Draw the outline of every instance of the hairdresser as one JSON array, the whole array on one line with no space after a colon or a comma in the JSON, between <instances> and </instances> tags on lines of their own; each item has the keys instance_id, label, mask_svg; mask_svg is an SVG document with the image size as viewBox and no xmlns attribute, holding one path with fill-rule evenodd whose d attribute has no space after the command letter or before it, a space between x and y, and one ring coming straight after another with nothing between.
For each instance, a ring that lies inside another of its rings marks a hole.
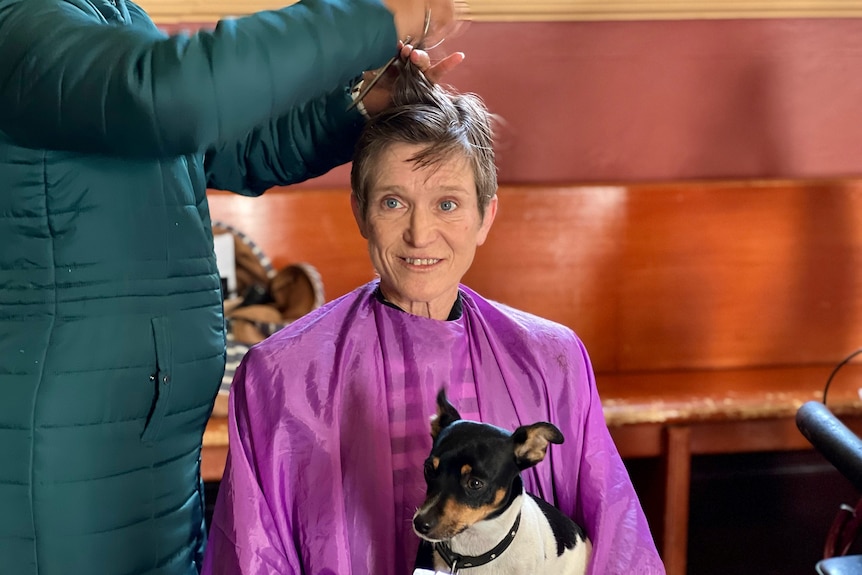
<instances>
[{"instance_id":1,"label":"hairdresser","mask_svg":"<svg viewBox=\"0 0 862 575\"><path fill-rule=\"evenodd\" d=\"M401 40L432 45L447 34L455 19L453 0L306 0L285 8L218 22L212 30L168 35L158 29L142 8L127 0L0 0L0 398L0 571L22 575L190 575L199 571L205 540L200 465L202 435L225 367L225 339L220 284L214 255L206 188L218 188L254 196L273 186L303 181L348 161L365 121L389 105L390 78L377 83L356 107L363 72L378 68L400 51L435 80L463 58L457 53L431 67L428 54L400 45Z\"/></svg>"}]
</instances>

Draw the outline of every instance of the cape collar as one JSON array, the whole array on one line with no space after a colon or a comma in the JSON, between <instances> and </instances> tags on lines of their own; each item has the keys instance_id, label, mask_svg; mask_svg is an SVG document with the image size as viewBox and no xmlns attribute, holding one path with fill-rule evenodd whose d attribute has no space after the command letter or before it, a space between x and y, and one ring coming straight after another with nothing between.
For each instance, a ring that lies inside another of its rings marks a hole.
<instances>
[{"instance_id":1,"label":"cape collar","mask_svg":"<svg viewBox=\"0 0 862 575\"><path fill-rule=\"evenodd\" d=\"M489 551L479 556L468 556L459 554L453 551L447 542L442 541L435 543L434 547L449 568L451 573L455 574L461 569L476 567L487 564L501 555L509 546L514 539L518 531L521 517L520 511L515 520L513 525L504 538L493 548Z\"/></svg>"},{"instance_id":2,"label":"cape collar","mask_svg":"<svg viewBox=\"0 0 862 575\"><path fill-rule=\"evenodd\" d=\"M446 321L453 321L457 320L462 316L463 310L462 294L460 288L457 293L457 297L449 314ZM375 298L381 303L387 306L398 310L404 312L404 310L395 304L386 299L382 292L378 283L374 291Z\"/></svg>"}]
</instances>

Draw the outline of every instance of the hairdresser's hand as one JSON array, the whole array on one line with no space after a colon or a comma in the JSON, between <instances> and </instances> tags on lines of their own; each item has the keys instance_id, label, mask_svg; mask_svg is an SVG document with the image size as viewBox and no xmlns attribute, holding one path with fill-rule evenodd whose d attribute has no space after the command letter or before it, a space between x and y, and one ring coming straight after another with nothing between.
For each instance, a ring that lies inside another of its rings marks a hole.
<instances>
[{"instance_id":1,"label":"hairdresser's hand","mask_svg":"<svg viewBox=\"0 0 862 575\"><path fill-rule=\"evenodd\" d=\"M450 54L441 60L433 64L431 62L430 55L425 50L415 49L412 46L399 43L400 52L401 58L405 61L409 59L411 63L419 69L431 83L436 84L450 71L459 65L464 60L465 56L463 52L457 52Z\"/></svg>"},{"instance_id":2,"label":"hairdresser's hand","mask_svg":"<svg viewBox=\"0 0 862 575\"><path fill-rule=\"evenodd\" d=\"M414 49L409 45L399 44L402 60L408 60L422 72L429 81L436 84L450 71L461 63L466 56L461 52L452 53L436 63L432 64L428 53L422 50ZM391 91L396 77L399 72L397 66L391 66L386 72L386 77L382 78L366 96L363 101L367 113L372 116L382 111L391 104ZM364 73L365 80L369 81L378 72L373 71Z\"/></svg>"},{"instance_id":3,"label":"hairdresser's hand","mask_svg":"<svg viewBox=\"0 0 862 575\"><path fill-rule=\"evenodd\" d=\"M457 18L456 8L454 0L383 0L384 5L391 11L394 17L399 40L404 40L409 36L415 43L422 39L426 10L430 10L430 22L428 32L424 39L424 46L433 46L443 40L455 27Z\"/></svg>"}]
</instances>

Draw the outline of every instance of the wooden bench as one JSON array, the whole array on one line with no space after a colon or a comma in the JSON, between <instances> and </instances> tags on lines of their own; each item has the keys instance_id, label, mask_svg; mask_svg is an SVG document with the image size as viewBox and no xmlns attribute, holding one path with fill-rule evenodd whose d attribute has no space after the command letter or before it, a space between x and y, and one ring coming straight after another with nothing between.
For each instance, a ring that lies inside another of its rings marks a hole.
<instances>
[{"instance_id":1,"label":"wooden bench","mask_svg":"<svg viewBox=\"0 0 862 575\"><path fill-rule=\"evenodd\" d=\"M570 326L581 336L590 352L608 424L624 459L654 457L663 463L654 488L641 496L670 575L685 574L692 455L809 449L794 423L795 410L805 401L819 398L832 366L862 344L862 179L821 181L724 181L612 185L502 186L498 219L464 281L483 295ZM298 189L269 191L263 198L251 199L218 192L211 193L212 218L230 222L249 234L278 265L305 260L320 270L329 300L373 277L365 246L351 217L347 190ZM852 382L862 371L851 363L834 382L828 404L862 434L862 402ZM204 476L211 481L220 478L227 442L225 421L214 417L204 438Z\"/></svg>"}]
</instances>

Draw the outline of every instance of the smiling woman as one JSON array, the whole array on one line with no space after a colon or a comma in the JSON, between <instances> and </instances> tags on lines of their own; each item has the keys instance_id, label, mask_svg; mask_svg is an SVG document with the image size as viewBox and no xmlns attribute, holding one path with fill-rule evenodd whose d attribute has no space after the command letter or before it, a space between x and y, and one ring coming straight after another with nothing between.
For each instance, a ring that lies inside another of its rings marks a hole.
<instances>
[{"instance_id":1,"label":"smiling woman","mask_svg":"<svg viewBox=\"0 0 862 575\"><path fill-rule=\"evenodd\" d=\"M856 0L741 0L737 1L717 0L690 0L683 2L676 0L593 0L577 2L573 0L472 0L461 3L469 6L469 18L478 21L556 21L579 20L646 20L808 17L862 17L862 4ZM185 0L140 0L140 4L151 14L157 23L197 22L213 22L225 16L246 14L259 10L277 8L294 2L290 0L218 0L189 2Z\"/></svg>"},{"instance_id":2,"label":"smiling woman","mask_svg":"<svg viewBox=\"0 0 862 575\"><path fill-rule=\"evenodd\" d=\"M486 209L481 210L470 164L459 156L441 166L415 166L425 147L414 144L394 144L377 161L377 176L368 192L367 207L362 210L353 194L354 213L361 233L368 241L371 260L380 277L380 289L386 301L409 313L437 319L447 319L458 296L458 284L471 265L477 248L484 243L496 215L497 195L488 200Z\"/></svg>"}]
</instances>

